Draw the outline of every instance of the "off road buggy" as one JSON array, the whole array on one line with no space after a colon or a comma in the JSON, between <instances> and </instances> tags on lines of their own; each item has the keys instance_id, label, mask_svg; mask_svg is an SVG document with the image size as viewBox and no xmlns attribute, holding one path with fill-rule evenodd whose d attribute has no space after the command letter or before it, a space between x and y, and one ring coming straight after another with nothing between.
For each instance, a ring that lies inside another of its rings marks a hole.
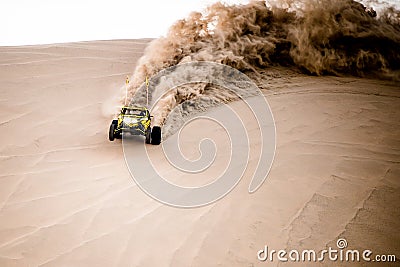
<instances>
[{"instance_id":1,"label":"off road buggy","mask_svg":"<svg viewBox=\"0 0 400 267\"><path fill-rule=\"evenodd\" d=\"M143 107L127 106L123 106L117 118L112 121L109 130L109 140L114 142L114 139L121 139L123 132L127 133L128 132L133 135L141 135L145 136L145 142L148 144L159 145L161 142L161 128L158 126L154 126L152 130L151 125L151 115L147 108Z\"/></svg>"}]
</instances>

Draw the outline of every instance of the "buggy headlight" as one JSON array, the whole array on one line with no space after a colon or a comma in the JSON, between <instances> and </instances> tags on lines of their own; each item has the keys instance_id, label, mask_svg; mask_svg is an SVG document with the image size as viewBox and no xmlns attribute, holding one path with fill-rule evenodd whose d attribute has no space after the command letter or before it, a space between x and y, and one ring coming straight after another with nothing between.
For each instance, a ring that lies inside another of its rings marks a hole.
<instances>
[{"instance_id":1,"label":"buggy headlight","mask_svg":"<svg viewBox=\"0 0 400 267\"><path fill-rule=\"evenodd\" d=\"M133 118L126 117L125 119L124 117L124 123L128 124L132 124L137 123L137 119Z\"/></svg>"}]
</instances>

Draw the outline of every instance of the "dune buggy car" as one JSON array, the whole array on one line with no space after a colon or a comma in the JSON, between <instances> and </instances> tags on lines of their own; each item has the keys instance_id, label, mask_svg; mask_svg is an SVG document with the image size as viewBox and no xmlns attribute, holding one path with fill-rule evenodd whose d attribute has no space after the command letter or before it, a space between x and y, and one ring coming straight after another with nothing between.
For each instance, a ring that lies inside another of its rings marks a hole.
<instances>
[{"instance_id":1,"label":"dune buggy car","mask_svg":"<svg viewBox=\"0 0 400 267\"><path fill-rule=\"evenodd\" d=\"M158 126L154 126L152 130L151 125L151 118L150 113L146 107L123 106L117 119L112 120L109 130L109 140L114 142L114 139L122 139L122 132L128 132L133 135L141 135L145 136L145 142L148 144L159 145L161 142L161 128Z\"/></svg>"}]
</instances>

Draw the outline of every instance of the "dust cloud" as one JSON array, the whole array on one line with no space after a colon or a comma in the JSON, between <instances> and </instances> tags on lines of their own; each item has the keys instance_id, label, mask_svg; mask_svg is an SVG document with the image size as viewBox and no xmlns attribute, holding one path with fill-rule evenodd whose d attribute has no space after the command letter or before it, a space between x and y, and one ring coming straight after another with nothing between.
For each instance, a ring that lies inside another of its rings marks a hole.
<instances>
[{"instance_id":1,"label":"dust cloud","mask_svg":"<svg viewBox=\"0 0 400 267\"><path fill-rule=\"evenodd\" d=\"M129 95L136 104L146 105L143 86L146 77L151 77L160 71L171 66L194 61L209 61L228 65L244 72L251 72L257 74L261 70L273 66L283 66L312 75L351 75L363 77L370 77L400 81L400 11L389 5L375 10L353 0L291 0L277 1L255 1L242 5L228 5L221 3L215 3L202 12L193 12L188 18L178 21L170 27L168 34L150 43L134 72L129 88ZM156 86L149 86L149 94L151 102L166 93L155 106L153 112L157 118L156 124L162 125L172 110L186 101L199 98L210 103L231 101L235 97L228 93L218 94L217 88L209 84L193 84L167 92L158 92ZM153 96L157 92L157 98Z\"/></svg>"}]
</instances>

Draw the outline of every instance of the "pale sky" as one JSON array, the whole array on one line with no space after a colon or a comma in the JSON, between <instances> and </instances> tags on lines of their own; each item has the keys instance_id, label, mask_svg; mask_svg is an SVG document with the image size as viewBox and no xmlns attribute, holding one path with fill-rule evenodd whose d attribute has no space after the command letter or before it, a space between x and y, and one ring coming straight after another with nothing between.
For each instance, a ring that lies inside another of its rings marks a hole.
<instances>
[{"instance_id":1,"label":"pale sky","mask_svg":"<svg viewBox=\"0 0 400 267\"><path fill-rule=\"evenodd\" d=\"M116 0L112 1L92 0L2 0L0 7L0 46L11 45L21 45L42 44L92 40L119 39L129 39L150 37L154 38L166 34L168 28L177 20L185 17L192 11L201 11L208 5L218 0L148 0L141 1L135 0ZM226 3L248 3L244 0L225 0Z\"/></svg>"},{"instance_id":2,"label":"pale sky","mask_svg":"<svg viewBox=\"0 0 400 267\"><path fill-rule=\"evenodd\" d=\"M165 35L169 27L177 20L185 17L192 11L201 11L207 6L218 0L118 0L110 1L94 0L1 0L0 11L0 46L11 45L20 45L43 44L78 41L116 39L129 39L150 37L155 38ZM227 3L247 3L249 0L222 0ZM388 2L399 5L400 0L377 0ZM364 2L369 2L372 0L360 0Z\"/></svg>"}]
</instances>

